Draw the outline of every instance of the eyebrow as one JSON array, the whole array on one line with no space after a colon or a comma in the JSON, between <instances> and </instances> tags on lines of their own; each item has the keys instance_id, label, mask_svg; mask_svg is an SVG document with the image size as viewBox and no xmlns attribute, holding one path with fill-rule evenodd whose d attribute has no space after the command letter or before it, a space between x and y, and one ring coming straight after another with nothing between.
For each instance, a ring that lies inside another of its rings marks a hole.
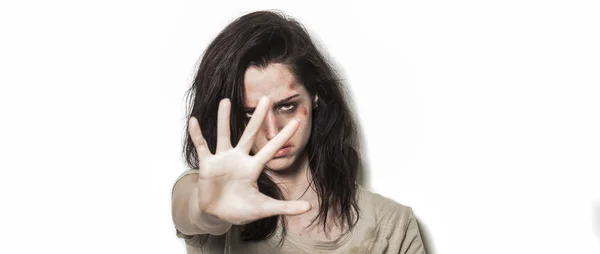
<instances>
[{"instance_id":1,"label":"eyebrow","mask_svg":"<svg viewBox=\"0 0 600 254\"><path fill-rule=\"evenodd\" d=\"M288 96L288 97L278 101L274 103L273 104L274 107L278 107L282 105L283 104L287 103L291 100L299 96L301 94L293 94L295 95ZM248 107L244 107L245 110L253 110L256 108Z\"/></svg>"}]
</instances>

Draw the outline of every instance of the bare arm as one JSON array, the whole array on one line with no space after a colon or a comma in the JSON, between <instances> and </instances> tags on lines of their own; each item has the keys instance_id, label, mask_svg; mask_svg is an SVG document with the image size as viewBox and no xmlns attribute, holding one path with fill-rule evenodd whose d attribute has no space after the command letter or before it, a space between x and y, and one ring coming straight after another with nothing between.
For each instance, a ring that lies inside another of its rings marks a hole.
<instances>
[{"instance_id":1,"label":"bare arm","mask_svg":"<svg viewBox=\"0 0 600 254\"><path fill-rule=\"evenodd\" d=\"M223 234L228 231L232 224L219 219L213 216L201 212L198 207L197 196L198 191L197 186L198 178L198 174L193 173L184 176L175 184L172 196L172 212L173 220L177 229L182 233L186 235L206 234L219 235Z\"/></svg>"}]
</instances>

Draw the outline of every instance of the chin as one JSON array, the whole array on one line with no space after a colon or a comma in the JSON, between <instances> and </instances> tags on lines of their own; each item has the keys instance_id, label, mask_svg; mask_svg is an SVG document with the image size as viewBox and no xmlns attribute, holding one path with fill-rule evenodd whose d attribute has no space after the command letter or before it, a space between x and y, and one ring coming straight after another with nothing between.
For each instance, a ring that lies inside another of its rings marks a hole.
<instances>
[{"instance_id":1,"label":"chin","mask_svg":"<svg viewBox=\"0 0 600 254\"><path fill-rule=\"evenodd\" d=\"M291 157L281 157L279 158L275 158L270 161L266 164L266 166L269 170L276 171L281 171L286 169L290 167L293 163L293 158Z\"/></svg>"}]
</instances>

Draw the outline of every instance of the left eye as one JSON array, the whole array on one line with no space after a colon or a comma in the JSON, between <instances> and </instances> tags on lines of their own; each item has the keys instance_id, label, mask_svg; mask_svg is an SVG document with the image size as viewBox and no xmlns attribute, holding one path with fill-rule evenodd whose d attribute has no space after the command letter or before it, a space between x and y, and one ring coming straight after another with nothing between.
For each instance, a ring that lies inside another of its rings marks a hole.
<instances>
[{"instance_id":1,"label":"left eye","mask_svg":"<svg viewBox=\"0 0 600 254\"><path fill-rule=\"evenodd\" d=\"M294 105L292 104L284 104L286 105L282 105L280 108L280 110L285 111L289 111L293 109L294 107Z\"/></svg>"}]
</instances>

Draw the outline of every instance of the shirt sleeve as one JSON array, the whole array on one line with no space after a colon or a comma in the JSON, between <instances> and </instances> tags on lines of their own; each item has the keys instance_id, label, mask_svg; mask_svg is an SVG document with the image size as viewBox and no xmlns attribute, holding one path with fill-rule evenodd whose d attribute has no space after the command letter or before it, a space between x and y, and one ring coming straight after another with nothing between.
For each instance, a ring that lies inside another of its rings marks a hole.
<instances>
[{"instance_id":1,"label":"shirt sleeve","mask_svg":"<svg viewBox=\"0 0 600 254\"><path fill-rule=\"evenodd\" d=\"M178 181L180 180L185 176L189 174L196 173L196 174L198 173L198 169L189 169L185 171L175 180L175 181L172 187L171 192L172 195L171 196L173 195L174 188Z\"/></svg>"},{"instance_id":2,"label":"shirt sleeve","mask_svg":"<svg viewBox=\"0 0 600 254\"><path fill-rule=\"evenodd\" d=\"M185 243L186 243L187 253L225 253L224 249L226 244L226 237L230 237L231 230L225 234L221 235L211 235L207 234L199 235L188 235L184 234L175 227L176 235L179 238L184 239ZM191 174L198 173L198 169L188 169L181 174L175 181L172 188L172 193L173 195L173 190L178 181L182 179L185 176Z\"/></svg>"},{"instance_id":3,"label":"shirt sleeve","mask_svg":"<svg viewBox=\"0 0 600 254\"><path fill-rule=\"evenodd\" d=\"M199 246L200 240L200 235L186 235L182 233L176 228L175 227L176 232L176 236L185 240L185 241L188 245ZM171 192L171 196L173 197L174 188L178 181L182 179L184 176L195 173L199 173L197 169L189 169L185 171L175 180L175 181L172 187Z\"/></svg>"}]
</instances>

